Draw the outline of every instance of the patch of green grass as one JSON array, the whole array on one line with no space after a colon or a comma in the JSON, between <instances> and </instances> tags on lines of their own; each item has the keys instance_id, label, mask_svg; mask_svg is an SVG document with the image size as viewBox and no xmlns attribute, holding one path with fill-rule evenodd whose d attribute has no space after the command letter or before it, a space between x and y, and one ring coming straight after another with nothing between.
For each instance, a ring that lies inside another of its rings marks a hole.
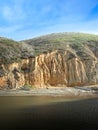
<instances>
[{"instance_id":1,"label":"patch of green grass","mask_svg":"<svg viewBox=\"0 0 98 130\"><path fill-rule=\"evenodd\" d=\"M0 60L1 58L4 64L8 64L16 61L20 61L23 58L28 58L28 57L33 55L34 53L34 56L41 55L39 54L51 52L55 50L61 50L65 51L68 44L70 48L71 48L77 52L77 54L82 55L82 53L86 51L85 49L85 45L87 45L94 53L96 48L97 51L98 49L98 36L96 35L80 33L54 33L52 34L43 36L27 40L19 42L13 41L15 40L0 37Z\"/></svg>"},{"instance_id":2,"label":"patch of green grass","mask_svg":"<svg viewBox=\"0 0 98 130\"><path fill-rule=\"evenodd\" d=\"M4 64L9 64L15 62L19 62L22 58L27 57L27 59L30 55L31 57L31 49L29 52L29 48L28 50L27 45L26 47L21 45L21 43L19 42L17 42L13 40L1 37L0 38L0 60L1 58ZM22 50L25 49L25 51Z\"/></svg>"},{"instance_id":3,"label":"patch of green grass","mask_svg":"<svg viewBox=\"0 0 98 130\"><path fill-rule=\"evenodd\" d=\"M34 89L36 87L33 85L29 85L31 84L27 83L21 88L26 89Z\"/></svg>"},{"instance_id":4,"label":"patch of green grass","mask_svg":"<svg viewBox=\"0 0 98 130\"><path fill-rule=\"evenodd\" d=\"M85 57L89 58L89 53L91 53L86 51L88 50L84 47L88 46L89 49L94 52L95 55L96 50L98 50L98 35L89 34L79 33L55 33L47 35L39 37L38 37L31 39L23 41L24 42L27 44L32 46L34 50L34 54L35 56L39 55L43 53L46 53L51 52L57 50L60 52L61 53L62 51L59 51L59 50L63 50L63 51L64 52L67 48L69 45L69 48L73 49L76 54L82 59L87 58Z\"/></svg>"}]
</instances>

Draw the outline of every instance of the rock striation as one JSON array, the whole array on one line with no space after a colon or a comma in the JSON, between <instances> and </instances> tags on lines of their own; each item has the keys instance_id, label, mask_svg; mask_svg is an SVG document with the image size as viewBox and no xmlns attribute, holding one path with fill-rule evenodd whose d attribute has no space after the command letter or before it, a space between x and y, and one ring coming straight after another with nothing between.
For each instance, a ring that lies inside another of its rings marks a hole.
<instances>
[{"instance_id":1,"label":"rock striation","mask_svg":"<svg viewBox=\"0 0 98 130\"><path fill-rule=\"evenodd\" d=\"M88 43L82 44L80 48L76 44L66 44L64 49L58 49L53 50L50 52L48 51L44 53L44 52L34 57L32 56L27 58L21 59L21 61L11 63L7 64L0 62L0 88L16 88L26 85L24 84L28 84L37 87L59 86L73 86L71 87L78 86L93 85L98 84L98 43L97 41L95 46L94 46L90 43Z\"/></svg>"}]
</instances>

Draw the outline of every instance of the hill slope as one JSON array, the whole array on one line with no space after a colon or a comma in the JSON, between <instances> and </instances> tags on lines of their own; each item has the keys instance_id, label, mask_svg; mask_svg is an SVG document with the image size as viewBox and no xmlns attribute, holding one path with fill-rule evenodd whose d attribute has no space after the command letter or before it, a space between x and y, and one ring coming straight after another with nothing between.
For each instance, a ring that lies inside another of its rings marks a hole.
<instances>
[{"instance_id":1,"label":"hill slope","mask_svg":"<svg viewBox=\"0 0 98 130\"><path fill-rule=\"evenodd\" d=\"M27 58L31 55L33 55L33 49L31 54L29 48L28 50L29 46L28 44L28 46L23 43L20 43L15 41L11 39L3 38L5 37L0 37L0 62L6 64L8 64L14 62L19 61L23 58L27 57Z\"/></svg>"},{"instance_id":2,"label":"hill slope","mask_svg":"<svg viewBox=\"0 0 98 130\"><path fill-rule=\"evenodd\" d=\"M56 33L48 35L47 35L31 39L23 41L26 43L32 46L33 46L34 51L35 53L33 54L38 55L44 53L51 52L55 50L59 50L63 51L64 49L64 52L67 48L69 46L79 53L79 52L82 53L81 51L85 52L84 50L86 45L87 46L91 49L91 51L95 52L98 48L98 36L96 35L89 34L79 33L59 33L55 34ZM87 53L87 50L86 51Z\"/></svg>"},{"instance_id":3,"label":"hill slope","mask_svg":"<svg viewBox=\"0 0 98 130\"><path fill-rule=\"evenodd\" d=\"M58 33L56 34L52 34L40 37L22 41L18 42L16 42L12 40L6 39L2 39L1 37L0 46L0 50L1 48L0 55L1 59L0 70L0 87L7 88L16 88L27 84L33 86L39 87L56 86L82 86L87 85L98 84L98 37L97 35L78 33Z\"/></svg>"}]
</instances>

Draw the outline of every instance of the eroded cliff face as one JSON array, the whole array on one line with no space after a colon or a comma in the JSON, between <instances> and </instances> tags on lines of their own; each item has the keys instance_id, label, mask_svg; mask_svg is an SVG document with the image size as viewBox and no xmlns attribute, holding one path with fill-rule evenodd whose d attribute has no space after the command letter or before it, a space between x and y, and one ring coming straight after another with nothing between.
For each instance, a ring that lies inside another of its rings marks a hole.
<instances>
[{"instance_id":1,"label":"eroded cliff face","mask_svg":"<svg viewBox=\"0 0 98 130\"><path fill-rule=\"evenodd\" d=\"M82 56L82 59L76 52L69 48L68 50L62 51L56 50L52 52L43 54L40 55L32 58L24 59L20 62L7 65L1 64L0 67L0 88L17 88L27 84L33 85L37 87L58 86L82 86L87 85L98 84L98 59L93 52L92 56L90 52L88 55L88 59L85 60Z\"/></svg>"},{"instance_id":2,"label":"eroded cliff face","mask_svg":"<svg viewBox=\"0 0 98 130\"><path fill-rule=\"evenodd\" d=\"M24 75L21 73L21 70L20 63L12 63L14 64L10 64L6 65L2 64L0 66L1 70L0 68L1 71L0 72L0 88L17 88L24 85L25 81ZM2 70L2 75L1 73Z\"/></svg>"}]
</instances>

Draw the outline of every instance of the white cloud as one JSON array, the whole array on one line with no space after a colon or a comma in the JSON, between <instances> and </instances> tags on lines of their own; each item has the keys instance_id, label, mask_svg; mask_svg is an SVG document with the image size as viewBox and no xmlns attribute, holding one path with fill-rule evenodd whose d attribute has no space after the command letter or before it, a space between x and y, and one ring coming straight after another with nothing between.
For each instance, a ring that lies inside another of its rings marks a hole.
<instances>
[{"instance_id":1,"label":"white cloud","mask_svg":"<svg viewBox=\"0 0 98 130\"><path fill-rule=\"evenodd\" d=\"M98 21L91 21L89 22L81 23L83 22L78 23L75 23L71 24L73 23L65 24L59 24L51 25L47 27L48 26L40 28L36 30L37 29L33 29L33 27L27 29L21 30L15 33L14 34L14 38L18 40L28 39L31 38L39 36L48 34L52 33L65 32L81 32L85 33L98 34L98 29L97 31L98 25Z\"/></svg>"},{"instance_id":2,"label":"white cloud","mask_svg":"<svg viewBox=\"0 0 98 130\"><path fill-rule=\"evenodd\" d=\"M33 2L32 0L9 0L12 2L10 3L4 3L0 10L0 15L3 16L3 20L0 22L3 24L0 28L0 36L5 36L10 37L14 39L19 40L30 38L41 35L50 34L48 33L65 32L77 32L96 33L94 34L98 33L97 28L98 30L98 22L97 20L89 21L85 21L85 18L96 4L91 0L87 0L87 3L89 3L89 7L85 2L85 0L79 0L81 1L75 0L66 0L66 2L59 1L61 2L57 4L57 0L50 2L53 0L46 0L45 2L42 0L37 0ZM6 24L7 23L6 27L4 24ZM81 2L81 3L78 2L82 1Z\"/></svg>"},{"instance_id":3,"label":"white cloud","mask_svg":"<svg viewBox=\"0 0 98 130\"><path fill-rule=\"evenodd\" d=\"M1 26L0 28L0 32L8 34L6 33L9 33L14 32L21 28L23 26L21 25L14 25L12 26Z\"/></svg>"},{"instance_id":4,"label":"white cloud","mask_svg":"<svg viewBox=\"0 0 98 130\"><path fill-rule=\"evenodd\" d=\"M3 9L3 15L5 19L10 20L12 19L13 13L11 8L7 6L4 6Z\"/></svg>"},{"instance_id":5,"label":"white cloud","mask_svg":"<svg viewBox=\"0 0 98 130\"><path fill-rule=\"evenodd\" d=\"M0 26L0 36L5 37L6 37L16 40L14 39L18 39L14 36L17 34L18 34L18 29L19 31L22 27L22 25L15 25L11 26L6 26L8 27L4 26Z\"/></svg>"},{"instance_id":6,"label":"white cloud","mask_svg":"<svg viewBox=\"0 0 98 130\"><path fill-rule=\"evenodd\" d=\"M3 6L1 11L4 18L6 20L10 22L13 22L24 19L25 17L25 15L23 9L20 5L16 4L12 5L5 5Z\"/></svg>"}]
</instances>

